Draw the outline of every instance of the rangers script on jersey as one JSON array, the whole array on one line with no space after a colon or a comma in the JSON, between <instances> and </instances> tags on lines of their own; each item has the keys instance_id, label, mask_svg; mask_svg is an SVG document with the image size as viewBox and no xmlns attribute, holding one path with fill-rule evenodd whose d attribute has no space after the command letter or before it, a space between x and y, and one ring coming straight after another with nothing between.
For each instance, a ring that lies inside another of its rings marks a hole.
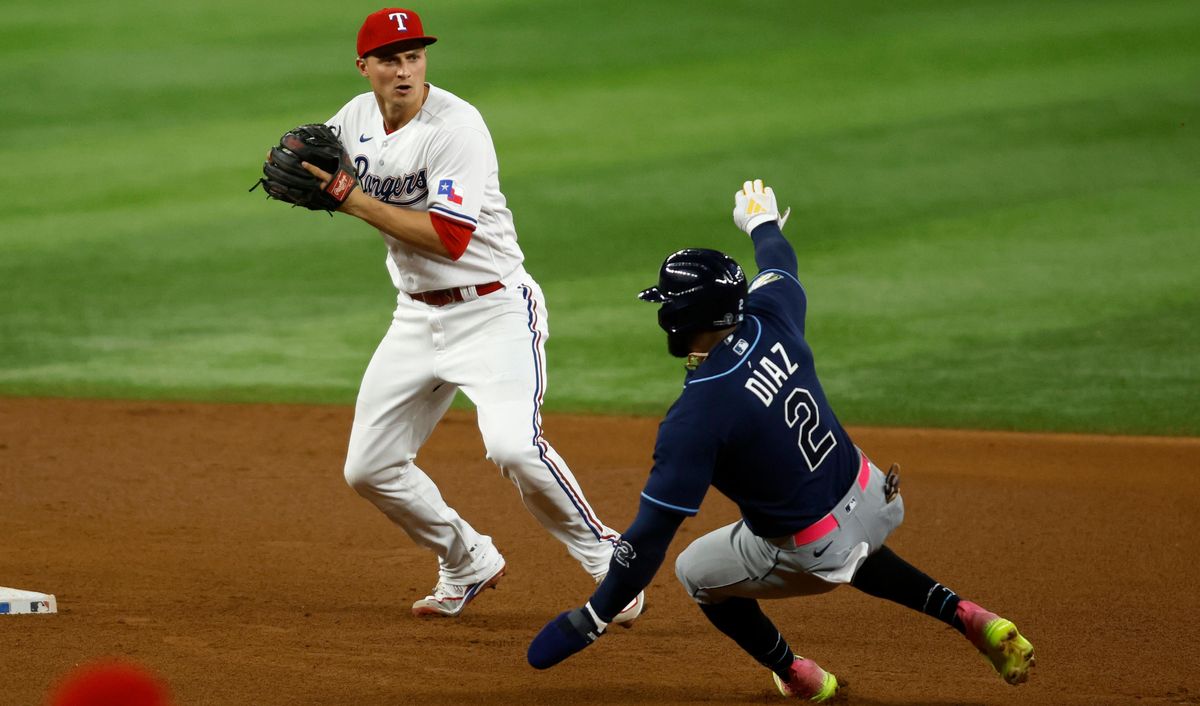
<instances>
[{"instance_id":1,"label":"rangers script on jersey","mask_svg":"<svg viewBox=\"0 0 1200 706\"><path fill-rule=\"evenodd\" d=\"M499 188L498 163L492 139L481 115L472 105L449 92L427 83L429 94L420 112L413 120L391 134L387 133L374 94L368 91L352 99L326 123L340 132L340 139L353 160L362 191L377 200L400 207L428 211L475 228L470 246L458 261L420 251L380 230L389 250L387 265L397 290L410 293L464 286L503 280L524 262L518 243L512 215Z\"/></svg>"}]
</instances>

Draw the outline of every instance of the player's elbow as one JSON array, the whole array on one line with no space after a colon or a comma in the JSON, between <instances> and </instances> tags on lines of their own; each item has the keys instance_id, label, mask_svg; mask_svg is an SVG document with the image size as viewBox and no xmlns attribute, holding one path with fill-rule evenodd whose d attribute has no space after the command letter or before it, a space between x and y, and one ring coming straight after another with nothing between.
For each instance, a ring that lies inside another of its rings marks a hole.
<instances>
[{"instance_id":1,"label":"player's elbow","mask_svg":"<svg viewBox=\"0 0 1200 706\"><path fill-rule=\"evenodd\" d=\"M473 234L473 228L440 215L430 213L430 220L447 257L454 261L458 260L464 255Z\"/></svg>"}]
</instances>

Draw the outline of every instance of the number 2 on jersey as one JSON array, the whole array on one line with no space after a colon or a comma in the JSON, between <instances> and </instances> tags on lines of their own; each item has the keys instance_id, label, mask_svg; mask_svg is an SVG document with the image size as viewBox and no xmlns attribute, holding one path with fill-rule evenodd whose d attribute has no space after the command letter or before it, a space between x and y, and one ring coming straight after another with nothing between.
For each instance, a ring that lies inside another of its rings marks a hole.
<instances>
[{"instance_id":1,"label":"number 2 on jersey","mask_svg":"<svg viewBox=\"0 0 1200 706\"><path fill-rule=\"evenodd\" d=\"M837 442L832 432L828 431L818 440L813 438L820 424L819 409L811 393L806 389L797 387L789 395L784 405L785 421L790 429L799 426L798 445L811 471L813 471L836 446Z\"/></svg>"}]
</instances>

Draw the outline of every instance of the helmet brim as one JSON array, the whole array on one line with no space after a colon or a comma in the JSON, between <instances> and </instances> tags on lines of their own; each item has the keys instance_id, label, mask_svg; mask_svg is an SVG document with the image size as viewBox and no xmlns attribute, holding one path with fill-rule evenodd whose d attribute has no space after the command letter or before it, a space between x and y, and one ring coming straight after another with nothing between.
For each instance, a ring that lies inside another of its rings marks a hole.
<instances>
[{"instance_id":1,"label":"helmet brim","mask_svg":"<svg viewBox=\"0 0 1200 706\"><path fill-rule=\"evenodd\" d=\"M669 297L656 286L641 291L638 295L638 298L643 301L653 303L665 303Z\"/></svg>"}]
</instances>

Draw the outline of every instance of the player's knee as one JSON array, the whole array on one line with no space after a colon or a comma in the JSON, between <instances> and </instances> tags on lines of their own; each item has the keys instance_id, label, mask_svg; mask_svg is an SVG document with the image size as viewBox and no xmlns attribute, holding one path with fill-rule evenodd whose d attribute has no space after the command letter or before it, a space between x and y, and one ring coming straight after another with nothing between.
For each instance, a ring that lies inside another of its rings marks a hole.
<instances>
[{"instance_id":1,"label":"player's knee","mask_svg":"<svg viewBox=\"0 0 1200 706\"><path fill-rule=\"evenodd\" d=\"M373 480L376 474L372 468L358 459L352 459L348 458L344 467L344 477L347 484L353 489L360 494L366 494L374 484Z\"/></svg>"},{"instance_id":2,"label":"player's knee","mask_svg":"<svg viewBox=\"0 0 1200 706\"><path fill-rule=\"evenodd\" d=\"M675 562L675 573L677 578L684 588L688 595L694 599L699 588L698 584L690 574L695 565L691 560L689 554L690 546L679 554Z\"/></svg>"},{"instance_id":3,"label":"player's knee","mask_svg":"<svg viewBox=\"0 0 1200 706\"><path fill-rule=\"evenodd\" d=\"M396 477L397 472L403 473L403 469L408 465L407 461L398 464L394 462L389 463L364 457L349 456L344 467L344 477L347 484L361 495L368 496L378 493L378 489Z\"/></svg>"},{"instance_id":4,"label":"player's knee","mask_svg":"<svg viewBox=\"0 0 1200 706\"><path fill-rule=\"evenodd\" d=\"M396 469L401 469L412 463L415 458L415 452L402 447L400 444L368 443L352 435L343 469L344 479L349 486L360 494L369 495L376 489L391 482L395 477Z\"/></svg>"},{"instance_id":5,"label":"player's knee","mask_svg":"<svg viewBox=\"0 0 1200 706\"><path fill-rule=\"evenodd\" d=\"M682 553L676 560L674 566L675 574L677 579L686 588L688 584L686 577L686 567L681 561Z\"/></svg>"},{"instance_id":6,"label":"player's knee","mask_svg":"<svg viewBox=\"0 0 1200 706\"><path fill-rule=\"evenodd\" d=\"M509 437L485 439L486 457L506 472L537 461L539 453L538 448L529 439L517 439Z\"/></svg>"}]
</instances>

